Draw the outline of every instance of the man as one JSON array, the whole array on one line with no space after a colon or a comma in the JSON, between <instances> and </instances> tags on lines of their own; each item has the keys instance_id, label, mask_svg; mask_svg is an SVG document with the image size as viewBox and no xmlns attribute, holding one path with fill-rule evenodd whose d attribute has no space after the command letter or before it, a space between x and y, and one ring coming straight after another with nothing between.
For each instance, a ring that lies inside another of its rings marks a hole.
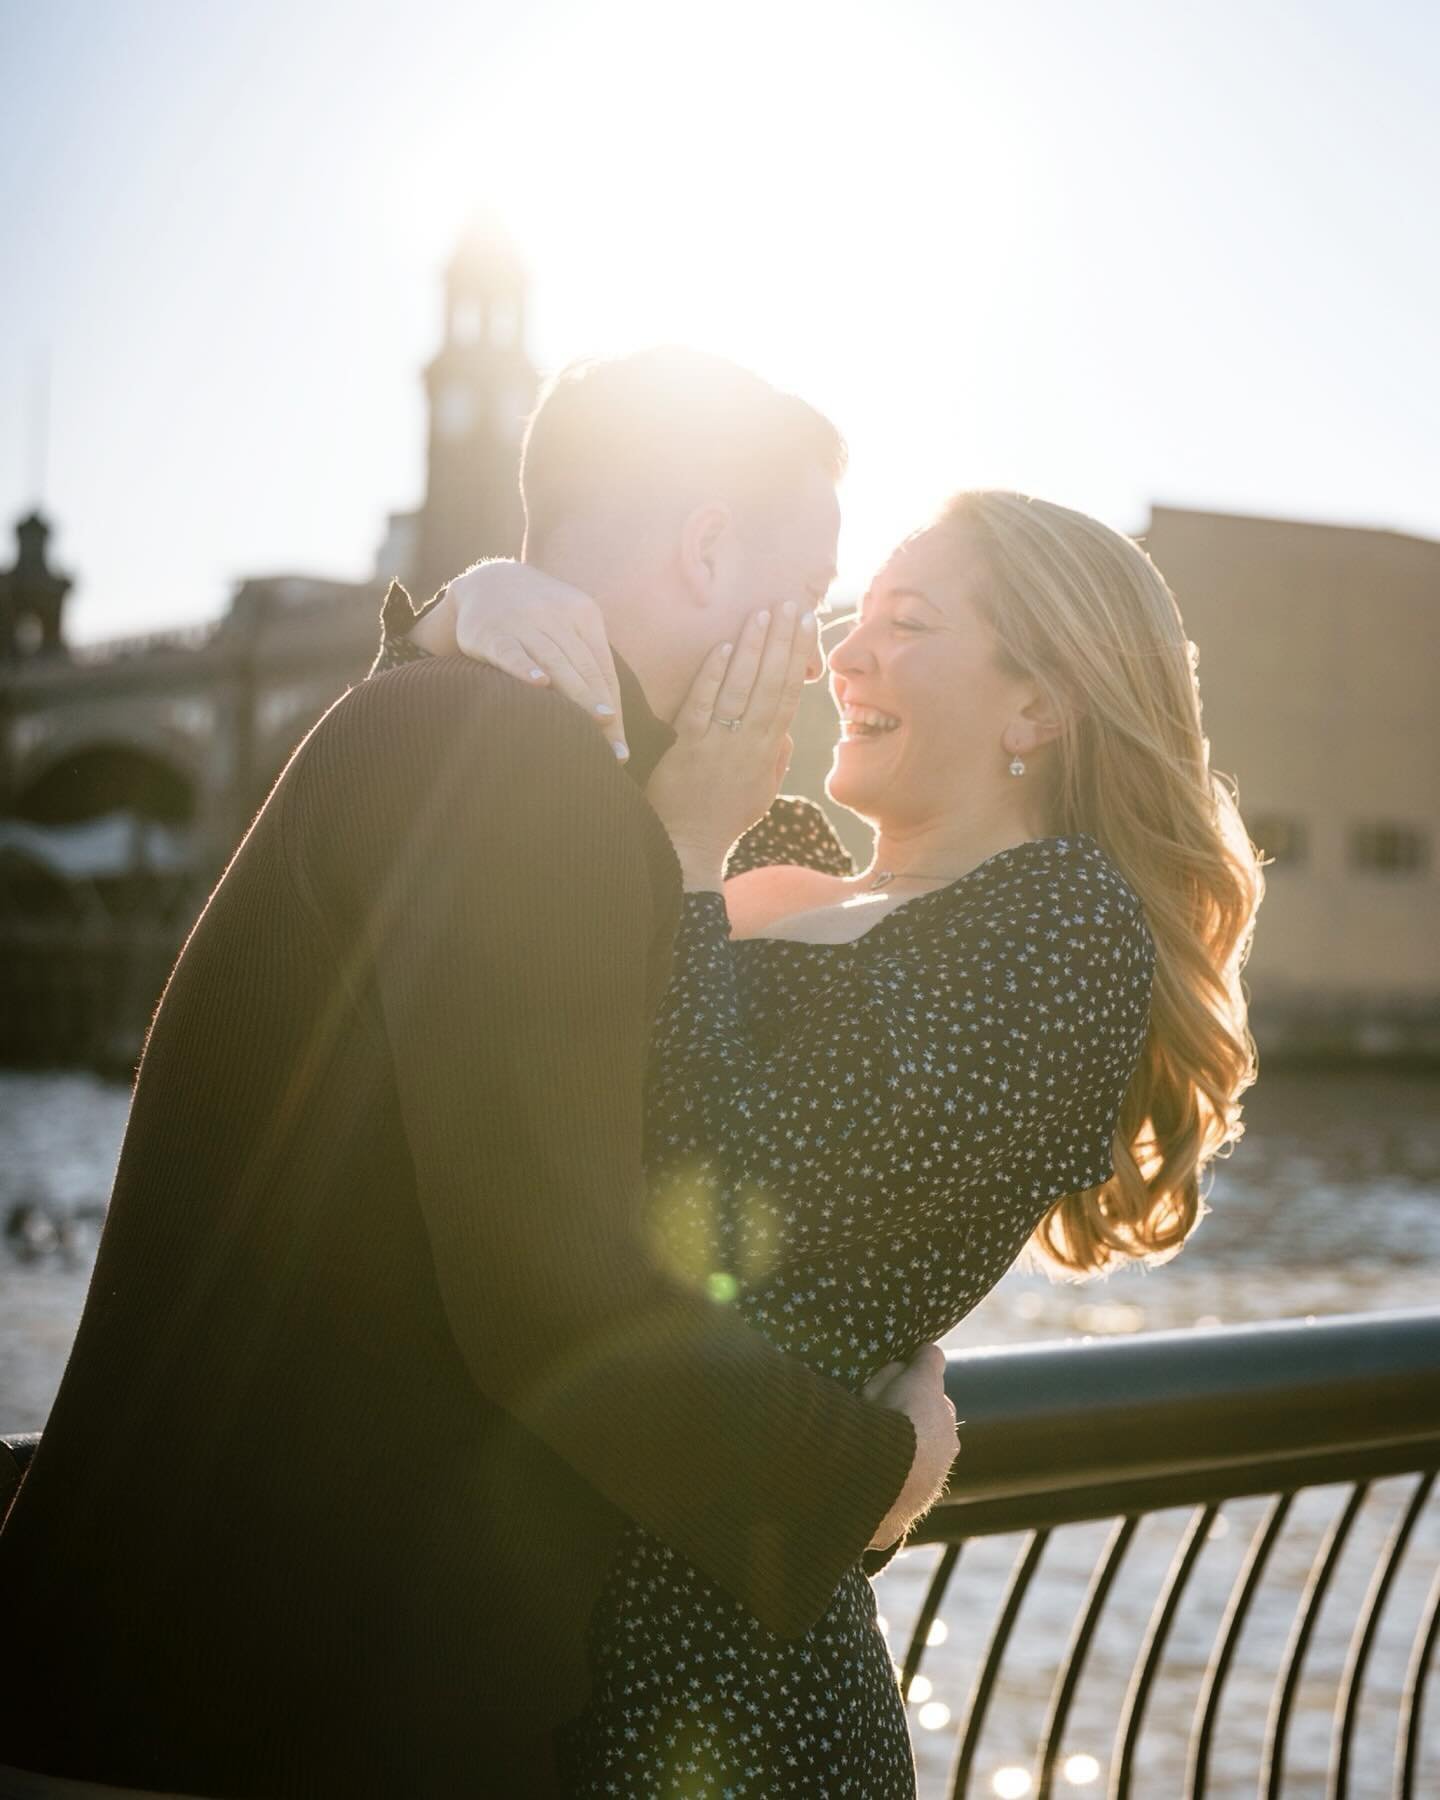
<instances>
[{"instance_id":1,"label":"man","mask_svg":"<svg viewBox=\"0 0 1440 1800\"><path fill-rule=\"evenodd\" d=\"M351 691L315 728L288 767L186 943L150 1034L88 1301L52 1417L0 1538L0 1764L109 1787L236 1797L543 1795L554 1789L550 1734L586 1697L585 1623L627 1514L667 1541L780 1634L803 1633L866 1545L891 1541L931 1498L956 1446L933 1352L872 1405L784 1358L712 1300L656 1265L645 1226L640 1158L642 1087L649 1019L665 984L680 895L675 857L640 785L671 740L655 713L673 712L703 657L756 607L823 591L834 562L839 438L812 409L717 360L664 351L571 372L540 406L525 448L526 552L603 599L625 680L626 769L568 702L455 658L416 663Z\"/></svg>"}]
</instances>

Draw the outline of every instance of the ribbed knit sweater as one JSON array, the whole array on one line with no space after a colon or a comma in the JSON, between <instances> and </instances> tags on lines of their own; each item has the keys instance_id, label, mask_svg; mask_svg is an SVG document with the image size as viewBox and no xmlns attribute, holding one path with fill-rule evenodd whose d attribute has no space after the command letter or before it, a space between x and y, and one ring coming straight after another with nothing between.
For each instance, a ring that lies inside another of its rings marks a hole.
<instances>
[{"instance_id":1,"label":"ribbed knit sweater","mask_svg":"<svg viewBox=\"0 0 1440 1800\"><path fill-rule=\"evenodd\" d=\"M152 1028L81 1327L36 1458L0 1534L0 1762L98 1781L226 1797L425 1797L548 1793L548 1736L586 1697L585 1625L627 1515L670 1544L781 1635L798 1635L817 1618L903 1484L915 1449L912 1427L771 1347L727 1309L658 1268L644 1222L641 1114L647 1042L679 912L679 868L643 793L577 708L465 661L447 658L402 667L350 691L305 740L237 853L184 949ZM665 738L627 681L627 730L641 779Z\"/></svg>"}]
</instances>

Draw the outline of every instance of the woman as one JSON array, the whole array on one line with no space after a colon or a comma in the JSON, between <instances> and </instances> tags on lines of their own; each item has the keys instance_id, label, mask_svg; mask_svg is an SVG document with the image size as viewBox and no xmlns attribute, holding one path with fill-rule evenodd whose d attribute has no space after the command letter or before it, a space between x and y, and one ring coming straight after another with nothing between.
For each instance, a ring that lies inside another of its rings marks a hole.
<instances>
[{"instance_id":1,"label":"woman","mask_svg":"<svg viewBox=\"0 0 1440 1800\"><path fill-rule=\"evenodd\" d=\"M647 1113L656 1240L678 1268L794 1354L858 1390L960 1321L1027 1247L1072 1277L1174 1254L1198 1219L1204 1165L1239 1134L1238 1101L1255 1067L1239 978L1262 885L1232 798L1209 771L1190 652L1172 595L1138 546L1089 518L1049 503L989 492L960 495L890 558L828 663L842 723L827 792L876 827L875 857L858 874L816 807L783 799L726 855L753 813L754 768L780 769L787 721L752 700L793 652L795 625L778 619L701 673L648 793L678 849L687 892L673 984L656 1033ZM659 1542L630 1527L592 1623L593 1700L565 1740L570 1784L576 1795L912 1795L915 1781L901 1701L865 1574L856 1566L819 1624L800 1641L781 1641ZM569 688L565 644L583 661L572 610L555 616L544 577L518 569L470 584L466 603L515 646L559 640L548 667Z\"/></svg>"}]
</instances>

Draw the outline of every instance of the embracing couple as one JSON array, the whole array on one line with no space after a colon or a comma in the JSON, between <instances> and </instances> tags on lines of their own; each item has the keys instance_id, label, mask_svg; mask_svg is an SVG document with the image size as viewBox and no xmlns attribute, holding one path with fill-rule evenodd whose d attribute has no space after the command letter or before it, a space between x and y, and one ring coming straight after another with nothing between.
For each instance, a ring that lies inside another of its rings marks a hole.
<instances>
[{"instance_id":1,"label":"embracing couple","mask_svg":"<svg viewBox=\"0 0 1440 1800\"><path fill-rule=\"evenodd\" d=\"M915 1788L903 1706L867 1579L941 1488L958 1445L935 1346L1026 1250L1071 1275L1174 1252L1197 1220L1202 1168L1233 1135L1252 1060L1238 978L1260 880L1231 798L1209 772L1189 645L1168 588L1136 544L1075 511L1005 493L963 493L895 550L827 659L841 724L828 793L875 827L875 858L857 871L817 806L776 796L802 684L822 672L816 614L834 575L844 443L812 407L715 357L659 350L565 370L543 395L524 447L525 561L480 565L416 619L392 597L378 669L334 706L297 751L194 928L153 1022L84 1316L50 1421L0 1537L0 1795L155 1793L232 1797L827 1796L904 1800Z\"/></svg>"}]
</instances>

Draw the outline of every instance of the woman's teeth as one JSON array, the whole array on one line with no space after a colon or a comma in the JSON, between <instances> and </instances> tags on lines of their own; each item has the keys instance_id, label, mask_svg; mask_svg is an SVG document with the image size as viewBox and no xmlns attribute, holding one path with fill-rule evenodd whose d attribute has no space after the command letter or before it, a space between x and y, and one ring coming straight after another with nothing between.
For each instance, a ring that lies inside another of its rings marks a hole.
<instances>
[{"instance_id":1,"label":"woman's teeth","mask_svg":"<svg viewBox=\"0 0 1440 1800\"><path fill-rule=\"evenodd\" d=\"M847 735L864 737L883 735L896 729L902 721L875 708L847 704L841 708L841 719Z\"/></svg>"}]
</instances>

